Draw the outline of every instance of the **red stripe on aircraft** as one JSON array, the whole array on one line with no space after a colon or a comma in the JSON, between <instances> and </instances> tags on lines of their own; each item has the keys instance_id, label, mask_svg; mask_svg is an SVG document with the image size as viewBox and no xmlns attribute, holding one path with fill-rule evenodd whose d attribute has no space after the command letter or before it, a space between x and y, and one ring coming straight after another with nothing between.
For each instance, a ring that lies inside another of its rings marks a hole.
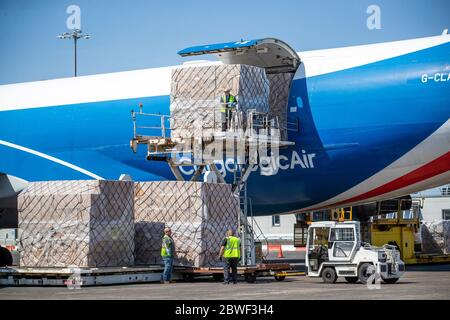
<instances>
[{"instance_id":1,"label":"red stripe on aircraft","mask_svg":"<svg viewBox=\"0 0 450 320\"><path fill-rule=\"evenodd\" d=\"M336 207L342 204L354 202L370 198L406 187L410 185L436 176L450 170L450 152L447 153L424 165L410 172L405 175L372 190L357 196L332 204L310 209L307 211L314 211L331 207Z\"/></svg>"},{"instance_id":2,"label":"red stripe on aircraft","mask_svg":"<svg viewBox=\"0 0 450 320\"><path fill-rule=\"evenodd\" d=\"M450 170L450 152L447 153L424 165L410 172L405 175L383 185L370 191L346 200L333 204L333 206L362 200L374 197L393 191L400 189L443 173Z\"/></svg>"}]
</instances>

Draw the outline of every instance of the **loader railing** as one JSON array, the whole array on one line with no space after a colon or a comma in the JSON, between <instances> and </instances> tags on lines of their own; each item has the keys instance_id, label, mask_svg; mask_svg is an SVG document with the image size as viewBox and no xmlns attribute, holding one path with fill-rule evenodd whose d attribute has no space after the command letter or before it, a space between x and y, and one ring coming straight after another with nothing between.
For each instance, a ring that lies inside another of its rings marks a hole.
<instances>
[{"instance_id":1,"label":"loader railing","mask_svg":"<svg viewBox=\"0 0 450 320\"><path fill-rule=\"evenodd\" d=\"M139 112L132 111L133 129L134 138L140 137L151 136L156 136L164 138L170 137L170 133L167 135L167 131L171 132L170 123L170 116L168 115L155 114ZM148 120L149 125L139 125L138 118L140 118ZM142 134L142 130L156 130L156 134ZM153 126L152 123L156 123Z\"/></svg>"},{"instance_id":2,"label":"loader railing","mask_svg":"<svg viewBox=\"0 0 450 320\"><path fill-rule=\"evenodd\" d=\"M226 117L222 113L224 103L208 100L198 101L200 106L195 106L195 111L198 116L202 130L215 133L224 132L244 133L247 137L258 135L272 136L279 135L280 126L278 117L270 117L269 113L262 112L251 109L246 110L244 118L244 111L240 110L238 103L235 107L226 110ZM139 112L132 110L133 134L135 139L156 137L166 139L170 138L174 130L192 130L196 124L188 121L183 121L183 117L179 115L168 115L152 113L144 113L140 107ZM226 130L222 127L226 121ZM181 112L184 110L178 110L175 112Z\"/></svg>"}]
</instances>

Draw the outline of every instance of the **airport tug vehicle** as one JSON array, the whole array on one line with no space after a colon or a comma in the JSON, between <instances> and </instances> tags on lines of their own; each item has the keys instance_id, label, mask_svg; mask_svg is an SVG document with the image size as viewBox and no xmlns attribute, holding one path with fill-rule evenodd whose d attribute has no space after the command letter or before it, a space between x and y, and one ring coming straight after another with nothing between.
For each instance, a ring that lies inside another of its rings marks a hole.
<instances>
[{"instance_id":1,"label":"airport tug vehicle","mask_svg":"<svg viewBox=\"0 0 450 320\"><path fill-rule=\"evenodd\" d=\"M360 223L357 221L346 221L342 222L332 221L311 222L308 232L305 261L307 277L321 277L325 283L335 283L339 276L345 277L346 281L350 283L356 283L358 280L363 283L374 283L380 278L386 283L395 283L403 274L405 270L405 265L400 257L400 253L395 246L389 245L385 245L381 247L375 247L360 241Z\"/></svg>"}]
</instances>

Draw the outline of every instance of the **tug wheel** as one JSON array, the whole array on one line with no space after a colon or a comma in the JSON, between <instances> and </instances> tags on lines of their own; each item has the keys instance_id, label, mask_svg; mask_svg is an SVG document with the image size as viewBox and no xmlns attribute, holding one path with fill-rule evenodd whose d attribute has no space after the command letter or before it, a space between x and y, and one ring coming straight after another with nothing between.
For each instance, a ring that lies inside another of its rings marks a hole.
<instances>
[{"instance_id":1,"label":"tug wheel","mask_svg":"<svg viewBox=\"0 0 450 320\"><path fill-rule=\"evenodd\" d=\"M337 279L337 275L335 270L333 269L335 268L327 267L322 271L322 278L325 283L335 283Z\"/></svg>"},{"instance_id":2,"label":"tug wheel","mask_svg":"<svg viewBox=\"0 0 450 320\"><path fill-rule=\"evenodd\" d=\"M375 272L375 267L370 263L362 263L358 270L358 277L360 281L364 284L366 284L368 283L370 278ZM372 282L373 285L375 283L375 279L373 279Z\"/></svg>"}]
</instances>

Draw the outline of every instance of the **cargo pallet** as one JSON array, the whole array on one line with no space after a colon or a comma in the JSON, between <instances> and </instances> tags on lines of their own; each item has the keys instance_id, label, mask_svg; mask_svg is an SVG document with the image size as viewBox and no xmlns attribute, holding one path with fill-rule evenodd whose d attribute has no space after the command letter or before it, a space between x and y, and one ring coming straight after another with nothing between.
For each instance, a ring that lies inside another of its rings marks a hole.
<instances>
[{"instance_id":1,"label":"cargo pallet","mask_svg":"<svg viewBox=\"0 0 450 320\"><path fill-rule=\"evenodd\" d=\"M57 268L38 268L14 267L0 268L0 285L7 286L65 286L72 287L119 284L127 284L160 281L161 274L164 268L160 266L151 266L149 267L118 267L96 268L79 268L75 267ZM175 271L174 273L174 279L182 279Z\"/></svg>"},{"instance_id":2,"label":"cargo pallet","mask_svg":"<svg viewBox=\"0 0 450 320\"><path fill-rule=\"evenodd\" d=\"M164 268L159 266L137 267L116 267L94 268L79 268L75 267L57 268L42 268L8 267L0 268L0 286L66 286L71 289L79 288L83 286L129 284L159 282ZM287 271L292 270L290 264L261 264L252 266L238 267L238 274L243 275L246 281L250 283L254 283L257 277L266 276L274 276L277 281L284 280ZM198 277L213 276L215 280L220 280L223 273L223 268L205 268L183 267L175 266L173 272L172 279L176 281L180 280L191 281Z\"/></svg>"}]
</instances>

